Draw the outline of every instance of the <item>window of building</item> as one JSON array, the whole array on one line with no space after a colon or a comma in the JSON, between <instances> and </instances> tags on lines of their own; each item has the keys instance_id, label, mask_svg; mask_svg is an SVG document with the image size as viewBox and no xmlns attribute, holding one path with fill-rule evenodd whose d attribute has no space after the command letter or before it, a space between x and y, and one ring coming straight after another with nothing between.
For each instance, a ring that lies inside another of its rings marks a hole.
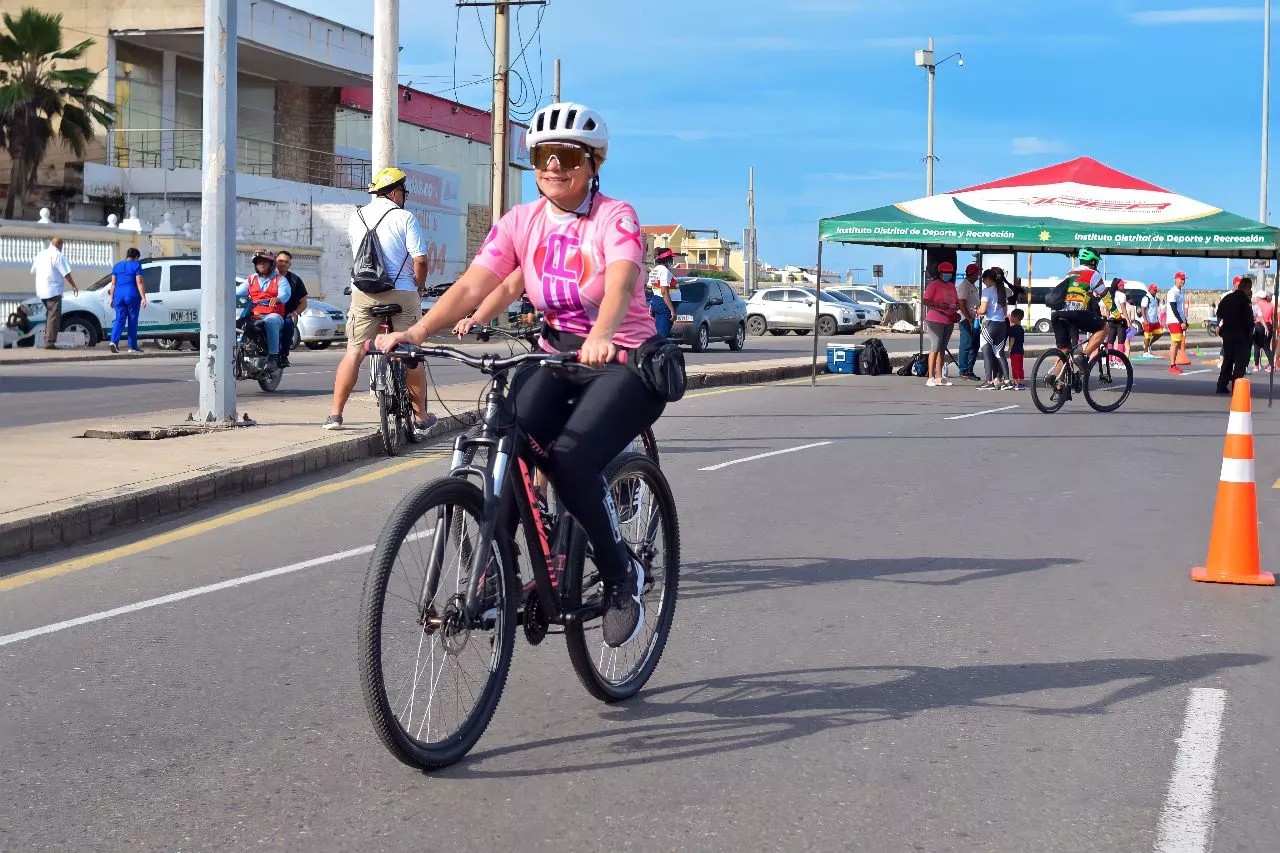
<instances>
[{"instance_id":1,"label":"window of building","mask_svg":"<svg viewBox=\"0 0 1280 853\"><path fill-rule=\"evenodd\" d=\"M120 41L116 47L116 73L115 90L116 118L114 138L115 164L126 167L160 167L162 113L161 96L163 63L161 54Z\"/></svg>"}]
</instances>

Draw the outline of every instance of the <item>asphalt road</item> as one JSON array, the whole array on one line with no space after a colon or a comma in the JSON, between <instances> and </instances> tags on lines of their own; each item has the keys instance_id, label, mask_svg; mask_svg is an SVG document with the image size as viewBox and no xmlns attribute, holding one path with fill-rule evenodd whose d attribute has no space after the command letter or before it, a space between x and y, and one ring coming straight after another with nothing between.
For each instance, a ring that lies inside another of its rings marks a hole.
<instances>
[{"instance_id":1,"label":"asphalt road","mask_svg":"<svg viewBox=\"0 0 1280 853\"><path fill-rule=\"evenodd\" d=\"M1027 395L930 388L900 377L825 377L816 389L794 384L702 391L671 407L656 429L681 513L685 575L670 645L650 686L632 702L604 707L579 688L557 637L533 649L519 639L510 682L488 733L463 764L430 776L407 770L382 749L365 718L355 672L356 611L367 555L340 556L369 543L406 487L442 472L442 461L375 462L258 498L260 511L219 519L233 504L92 546L0 567L0 575L58 562L42 579L0 579L0 849L569 850L1143 851L1156 849L1157 828L1196 827L1197 807L1217 793L1203 828L1217 850L1271 851L1279 834L1276 707L1280 705L1280 600L1273 589L1192 584L1188 569L1204 560L1226 422L1226 399L1212 396L1210 373L1174 378L1143 364L1134 396L1118 414L1098 416L1077 400L1055 417L1035 413ZM1257 464L1264 566L1277 567L1277 456L1263 452ZM1192 715L1184 762L1177 746L1190 696L1225 697L1220 750L1197 766L1212 738ZM174 601L152 599L279 568L289 571ZM1254 430L1265 449L1279 432L1277 416L1255 401ZM1173 789L1191 805L1165 808L1175 767L1203 771ZM56 623L146 603L85 624ZM14 633L48 626L49 632L19 640Z\"/></svg>"},{"instance_id":2,"label":"asphalt road","mask_svg":"<svg viewBox=\"0 0 1280 853\"><path fill-rule=\"evenodd\" d=\"M0 366L0 428L100 417L111 417L195 405L194 367L195 355L185 358L114 360ZM341 356L341 349L314 351L302 349L291 355L292 367L285 373L278 396L327 398L332 394L334 369ZM687 362L692 365L812 355L813 338L791 335L749 338L743 352L733 353L723 344L713 344L705 354L687 353ZM475 372L458 364L431 365L434 382L444 385L477 380ZM892 352L918 351L916 337L884 334L880 335ZM820 359L825 363L827 341L860 342L875 333L861 333L820 339ZM248 399L262 393L254 381L239 382L238 393Z\"/></svg>"}]
</instances>

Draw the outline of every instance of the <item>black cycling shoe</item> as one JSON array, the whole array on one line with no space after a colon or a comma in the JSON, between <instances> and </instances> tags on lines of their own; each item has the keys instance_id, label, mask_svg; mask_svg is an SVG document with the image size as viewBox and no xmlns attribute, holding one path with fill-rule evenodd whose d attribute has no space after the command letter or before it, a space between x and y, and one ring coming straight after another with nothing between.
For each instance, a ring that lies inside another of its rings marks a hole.
<instances>
[{"instance_id":1,"label":"black cycling shoe","mask_svg":"<svg viewBox=\"0 0 1280 853\"><path fill-rule=\"evenodd\" d=\"M264 369L268 372L273 372L279 369L279 362L276 355L268 355L265 362Z\"/></svg>"},{"instance_id":2,"label":"black cycling shoe","mask_svg":"<svg viewBox=\"0 0 1280 853\"><path fill-rule=\"evenodd\" d=\"M605 644L615 649L630 643L639 633L644 624L644 609L641 597L644 584L644 570L633 560L631 568L623 580L612 584L606 580L604 594L604 613L602 623L602 632Z\"/></svg>"}]
</instances>

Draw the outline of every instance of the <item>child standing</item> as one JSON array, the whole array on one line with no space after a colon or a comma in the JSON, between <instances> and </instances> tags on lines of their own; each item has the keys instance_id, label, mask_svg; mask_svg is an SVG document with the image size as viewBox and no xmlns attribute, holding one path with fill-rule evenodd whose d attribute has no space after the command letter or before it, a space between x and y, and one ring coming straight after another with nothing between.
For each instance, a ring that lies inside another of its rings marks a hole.
<instances>
[{"instance_id":1,"label":"child standing","mask_svg":"<svg viewBox=\"0 0 1280 853\"><path fill-rule=\"evenodd\" d=\"M1014 309L1009 314L1009 327L1008 338L1010 342L1009 358L1011 365L1012 380L1014 384L1014 390L1021 391L1025 390L1024 379L1024 348L1025 330L1022 324L1024 313L1022 309Z\"/></svg>"}]
</instances>

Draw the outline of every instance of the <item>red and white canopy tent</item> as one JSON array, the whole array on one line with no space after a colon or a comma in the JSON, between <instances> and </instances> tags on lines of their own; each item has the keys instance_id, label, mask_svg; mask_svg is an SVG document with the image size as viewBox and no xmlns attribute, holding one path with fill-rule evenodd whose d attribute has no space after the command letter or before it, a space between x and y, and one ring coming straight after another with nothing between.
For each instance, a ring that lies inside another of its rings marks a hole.
<instances>
[{"instance_id":1,"label":"red and white canopy tent","mask_svg":"<svg viewBox=\"0 0 1280 853\"><path fill-rule=\"evenodd\" d=\"M991 253L1074 252L1085 245L1105 254L1270 260L1280 256L1280 229L1231 213L1116 170L1085 157L968 188L819 220L818 269L825 242L917 249L967 250ZM817 344L815 327L813 376L816 382Z\"/></svg>"}]
</instances>

